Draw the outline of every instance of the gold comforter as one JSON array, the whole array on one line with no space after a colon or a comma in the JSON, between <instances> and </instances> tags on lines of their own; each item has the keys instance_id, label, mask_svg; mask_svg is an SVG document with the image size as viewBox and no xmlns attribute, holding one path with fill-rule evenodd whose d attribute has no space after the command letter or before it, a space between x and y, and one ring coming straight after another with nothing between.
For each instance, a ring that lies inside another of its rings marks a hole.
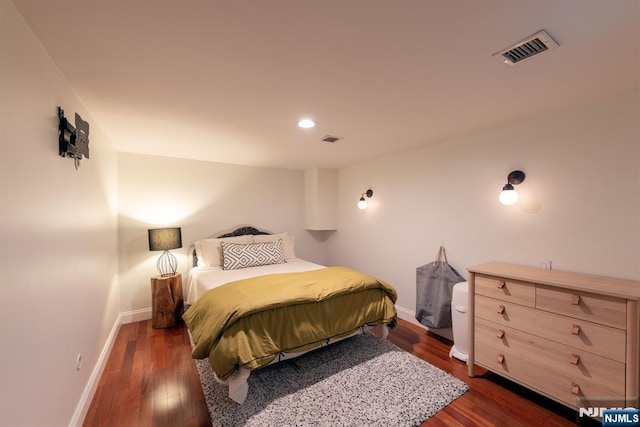
<instances>
[{"instance_id":1,"label":"gold comforter","mask_svg":"<svg viewBox=\"0 0 640 427\"><path fill-rule=\"evenodd\" d=\"M207 358L219 379L226 379L239 367L252 370L268 364L281 352L296 352L308 350L320 346L329 339L348 335L363 325L394 324L397 316L394 304L397 299L396 291L392 286L369 275L344 267L329 267L318 270L296 273L273 274L232 282L210 290L206 293L184 313L183 317L191 333L195 344L192 355L196 359Z\"/></svg>"}]
</instances>

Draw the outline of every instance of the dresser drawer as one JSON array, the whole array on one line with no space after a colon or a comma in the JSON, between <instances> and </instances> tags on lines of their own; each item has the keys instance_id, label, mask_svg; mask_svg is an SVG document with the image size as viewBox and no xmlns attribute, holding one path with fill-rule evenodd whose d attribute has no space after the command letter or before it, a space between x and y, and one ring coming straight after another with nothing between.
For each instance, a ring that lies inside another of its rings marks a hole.
<instances>
[{"instance_id":1,"label":"dresser drawer","mask_svg":"<svg viewBox=\"0 0 640 427\"><path fill-rule=\"evenodd\" d=\"M509 353L533 362L545 368L566 374L581 382L586 381L620 395L625 395L625 364L582 350L542 338L492 322L476 318L475 331L476 342L480 342L493 348L500 353Z\"/></svg>"},{"instance_id":2,"label":"dresser drawer","mask_svg":"<svg viewBox=\"0 0 640 427\"><path fill-rule=\"evenodd\" d=\"M625 329L626 325L626 300L618 298L584 292L563 289L541 285L537 285L536 292L536 308L548 311L614 327L621 329Z\"/></svg>"},{"instance_id":3,"label":"dresser drawer","mask_svg":"<svg viewBox=\"0 0 640 427\"><path fill-rule=\"evenodd\" d=\"M531 307L535 307L535 284L512 280L507 280L490 276L475 275L475 290L476 294L482 295Z\"/></svg>"},{"instance_id":4,"label":"dresser drawer","mask_svg":"<svg viewBox=\"0 0 640 427\"><path fill-rule=\"evenodd\" d=\"M603 398L610 399L619 399L619 401L607 401L614 407L625 407L625 399L623 394L614 393L584 380L575 378L558 371L552 370L509 352L501 352L479 340L476 344L476 362L492 371L532 388L537 391L573 407L577 409L577 399L581 398L582 405L591 401L602 402Z\"/></svg>"},{"instance_id":5,"label":"dresser drawer","mask_svg":"<svg viewBox=\"0 0 640 427\"><path fill-rule=\"evenodd\" d=\"M560 315L498 300L480 295L475 295L475 302L476 318L484 319L519 330L563 344L593 353L621 362L625 363L626 334L622 330Z\"/></svg>"}]
</instances>

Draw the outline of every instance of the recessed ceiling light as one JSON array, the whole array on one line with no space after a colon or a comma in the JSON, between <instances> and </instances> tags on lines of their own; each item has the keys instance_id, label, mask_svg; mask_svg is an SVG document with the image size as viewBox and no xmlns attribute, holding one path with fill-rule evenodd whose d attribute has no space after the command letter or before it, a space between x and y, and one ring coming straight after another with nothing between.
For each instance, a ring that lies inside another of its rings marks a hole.
<instances>
[{"instance_id":1,"label":"recessed ceiling light","mask_svg":"<svg viewBox=\"0 0 640 427\"><path fill-rule=\"evenodd\" d=\"M311 128L315 127L317 123L313 120L309 119L301 119L296 122L297 126L301 128Z\"/></svg>"}]
</instances>

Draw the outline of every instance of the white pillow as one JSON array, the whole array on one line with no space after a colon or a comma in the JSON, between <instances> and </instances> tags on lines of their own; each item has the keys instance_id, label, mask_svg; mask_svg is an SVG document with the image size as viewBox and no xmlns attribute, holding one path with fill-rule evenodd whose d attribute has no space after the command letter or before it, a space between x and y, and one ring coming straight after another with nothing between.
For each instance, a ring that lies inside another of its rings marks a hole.
<instances>
[{"instance_id":1,"label":"white pillow","mask_svg":"<svg viewBox=\"0 0 640 427\"><path fill-rule=\"evenodd\" d=\"M286 233L267 235L254 235L254 242L258 243L265 242L274 242L280 239L282 240L282 249L286 260L295 258L295 253L294 249L295 237Z\"/></svg>"},{"instance_id":2,"label":"white pillow","mask_svg":"<svg viewBox=\"0 0 640 427\"><path fill-rule=\"evenodd\" d=\"M241 244L248 244L253 243L253 236L248 235L247 235L233 237L210 239L204 239L196 241L194 244L198 261L196 266L200 267L202 266L209 267L218 267L222 266L222 257L221 242L227 242Z\"/></svg>"},{"instance_id":3,"label":"white pillow","mask_svg":"<svg viewBox=\"0 0 640 427\"><path fill-rule=\"evenodd\" d=\"M280 238L275 242L270 242L246 244L241 244L221 242L223 261L223 270L229 270L283 263L285 260L282 248L282 240Z\"/></svg>"}]
</instances>

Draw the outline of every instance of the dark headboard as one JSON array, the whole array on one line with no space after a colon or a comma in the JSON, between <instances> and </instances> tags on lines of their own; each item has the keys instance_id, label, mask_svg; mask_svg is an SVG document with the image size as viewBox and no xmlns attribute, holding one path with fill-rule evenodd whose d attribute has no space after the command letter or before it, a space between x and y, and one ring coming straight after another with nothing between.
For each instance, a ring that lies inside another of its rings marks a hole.
<instances>
[{"instance_id":1,"label":"dark headboard","mask_svg":"<svg viewBox=\"0 0 640 427\"><path fill-rule=\"evenodd\" d=\"M253 227L246 226L237 229L229 233L224 234L217 237L218 238L223 238L240 236L245 235L268 235L272 233L270 233L261 231Z\"/></svg>"},{"instance_id":2,"label":"dark headboard","mask_svg":"<svg viewBox=\"0 0 640 427\"><path fill-rule=\"evenodd\" d=\"M271 233L259 230L251 226L242 226L230 232L222 234L217 234L210 238L223 238L240 236L247 235L270 235ZM197 255L193 244L190 249L190 254L192 263L190 267L197 266Z\"/></svg>"}]
</instances>

